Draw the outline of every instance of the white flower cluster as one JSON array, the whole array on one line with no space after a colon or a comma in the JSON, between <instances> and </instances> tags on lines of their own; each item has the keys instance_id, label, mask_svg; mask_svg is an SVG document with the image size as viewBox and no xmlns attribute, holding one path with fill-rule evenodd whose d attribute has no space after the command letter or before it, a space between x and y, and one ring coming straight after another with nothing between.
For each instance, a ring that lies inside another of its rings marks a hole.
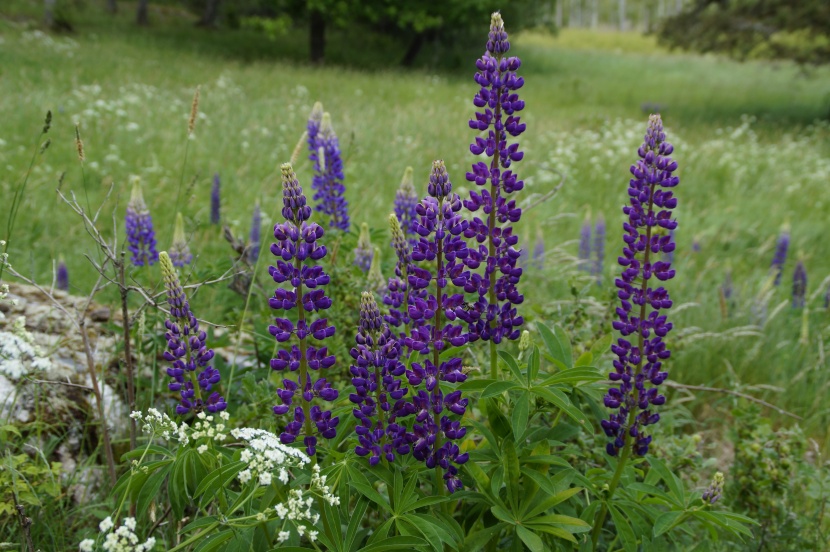
<instances>
[{"instance_id":1,"label":"white flower cluster","mask_svg":"<svg viewBox=\"0 0 830 552\"><path fill-rule=\"evenodd\" d=\"M307 524L313 527L319 521L320 515L312 512L313 498L304 494L301 489L292 489L288 494L288 499L283 503L276 505L274 509L278 517L284 521L289 521L293 522L300 537L306 534L310 542L316 540L318 534L317 530L309 530ZM340 505L340 498L333 495L326 483L326 476L321 475L320 466L315 464L312 469L312 473L309 492L320 494L331 506ZM286 542L290 535L288 531L280 531L277 539L278 543Z\"/></svg>"},{"instance_id":2,"label":"white flower cluster","mask_svg":"<svg viewBox=\"0 0 830 552\"><path fill-rule=\"evenodd\" d=\"M107 533L101 548L106 552L149 552L155 547L156 541L154 537L150 537L143 543L139 543L139 537L135 534L136 524L135 518L125 518L121 526L113 531L114 524L111 518L107 516L99 525L100 532ZM94 552L96 542L91 539L86 539L79 544L80 552Z\"/></svg>"},{"instance_id":3,"label":"white flower cluster","mask_svg":"<svg viewBox=\"0 0 830 552\"><path fill-rule=\"evenodd\" d=\"M176 441L185 446L190 440L187 432L188 426L183 422L179 425L166 414L159 411L155 408L149 408L146 415L139 411L133 411L130 415L131 418L142 424L141 428L144 433L153 435L157 434L162 436L164 439Z\"/></svg>"},{"instance_id":4,"label":"white flower cluster","mask_svg":"<svg viewBox=\"0 0 830 552\"><path fill-rule=\"evenodd\" d=\"M12 380L17 380L36 370L46 370L51 366L51 362L34 342L34 336L25 329L25 317L19 317L13 323L9 331L0 331L0 375L5 376Z\"/></svg>"},{"instance_id":5,"label":"white flower cluster","mask_svg":"<svg viewBox=\"0 0 830 552\"><path fill-rule=\"evenodd\" d=\"M224 433L226 427L224 423L229 420L229 415L225 410L219 413L220 422L215 425L212 425L216 417L200 411L197 415L197 420L194 424L190 438L195 441L203 437L206 437L218 443L224 442L228 435ZM208 448L207 444L202 444L197 449L200 454L204 453Z\"/></svg>"},{"instance_id":6,"label":"white flower cluster","mask_svg":"<svg viewBox=\"0 0 830 552\"><path fill-rule=\"evenodd\" d=\"M234 438L248 441L248 448L242 451L240 460L247 463L247 468L239 473L237 477L241 483L245 484L253 478L257 477L260 485L270 485L272 481L272 472L278 472L278 478L284 485L288 484L289 475L286 468L297 466L301 467L310 462L309 457L301 451L282 444L277 436L267 431L253 428L241 428L230 431Z\"/></svg>"}]
</instances>

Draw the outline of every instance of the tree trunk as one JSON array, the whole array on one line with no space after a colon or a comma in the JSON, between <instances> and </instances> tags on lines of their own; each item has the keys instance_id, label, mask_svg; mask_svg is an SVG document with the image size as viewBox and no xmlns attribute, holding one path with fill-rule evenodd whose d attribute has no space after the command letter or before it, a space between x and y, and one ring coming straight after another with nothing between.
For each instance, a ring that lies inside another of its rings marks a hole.
<instances>
[{"instance_id":1,"label":"tree trunk","mask_svg":"<svg viewBox=\"0 0 830 552\"><path fill-rule=\"evenodd\" d=\"M107 9L109 13L114 14L118 12L117 0L108 0L107 3Z\"/></svg>"},{"instance_id":2,"label":"tree trunk","mask_svg":"<svg viewBox=\"0 0 830 552\"><path fill-rule=\"evenodd\" d=\"M55 24L54 15L54 8L57 0L44 0L44 21L45 25L49 28L53 28Z\"/></svg>"},{"instance_id":3,"label":"tree trunk","mask_svg":"<svg viewBox=\"0 0 830 552\"><path fill-rule=\"evenodd\" d=\"M148 0L139 0L138 3L136 17L136 21L137 25L141 26L145 26L149 25L148 10Z\"/></svg>"},{"instance_id":4,"label":"tree trunk","mask_svg":"<svg viewBox=\"0 0 830 552\"><path fill-rule=\"evenodd\" d=\"M408 48L401 61L401 65L404 67L411 67L413 64L425 41L425 34L419 31L411 40Z\"/></svg>"},{"instance_id":5,"label":"tree trunk","mask_svg":"<svg viewBox=\"0 0 830 552\"><path fill-rule=\"evenodd\" d=\"M626 0L618 0L618 16L619 30L623 31L627 30L626 5Z\"/></svg>"},{"instance_id":6,"label":"tree trunk","mask_svg":"<svg viewBox=\"0 0 830 552\"><path fill-rule=\"evenodd\" d=\"M591 5L591 28L595 30L598 26L599 18L599 0L592 0Z\"/></svg>"},{"instance_id":7,"label":"tree trunk","mask_svg":"<svg viewBox=\"0 0 830 552\"><path fill-rule=\"evenodd\" d=\"M561 29L563 25L563 6L564 0L556 0L555 13L555 22L557 29Z\"/></svg>"},{"instance_id":8,"label":"tree trunk","mask_svg":"<svg viewBox=\"0 0 830 552\"><path fill-rule=\"evenodd\" d=\"M217 21L219 17L221 4L221 0L207 0L204 13L197 25L198 26L209 28L213 28L217 27Z\"/></svg>"},{"instance_id":9,"label":"tree trunk","mask_svg":"<svg viewBox=\"0 0 830 552\"><path fill-rule=\"evenodd\" d=\"M310 15L309 40L310 40L310 61L318 65L324 61L325 47L325 19L322 12L315 10L311 10Z\"/></svg>"}]
</instances>

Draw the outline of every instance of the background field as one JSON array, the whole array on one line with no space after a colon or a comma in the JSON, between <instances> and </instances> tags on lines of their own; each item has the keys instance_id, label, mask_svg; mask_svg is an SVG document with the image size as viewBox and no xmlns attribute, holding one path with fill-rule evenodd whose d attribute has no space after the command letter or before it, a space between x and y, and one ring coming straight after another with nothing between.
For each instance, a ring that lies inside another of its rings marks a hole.
<instances>
[{"instance_id":1,"label":"background field","mask_svg":"<svg viewBox=\"0 0 830 552\"><path fill-rule=\"evenodd\" d=\"M828 409L826 277L830 274L830 241L826 240L830 167L830 70L804 71L788 63L737 63L723 59L666 52L642 35L566 29L558 36L523 34L513 44L523 63L526 132L521 142L526 154L518 169L527 185L520 202L528 204L567 177L559 195L529 211L517 229L529 249L543 235L547 252L544 269L528 268L526 314L557 321L575 310L571 287L578 291L580 303L596 310L609 309L620 241L617 234L630 166L652 108L661 111L680 166L677 278L671 283L676 309L672 380L746 390L801 416L810 434L825 443ZM94 254L79 222L55 196L57 184L98 206L112 181L116 190L103 212L116 209L119 236L130 175L141 175L162 250L170 242L179 182L187 192L183 208L199 275L214 274L230 265L229 249L208 221L210 180L220 172L224 194L223 215L238 234L247 234L254 201L262 202L266 225L277 214L279 164L289 159L314 101L320 100L331 114L344 151L348 198L354 223L368 221L379 233L405 166L414 166L417 186L423 187L432 159L444 158L457 188L467 188L463 176L472 159L467 146L473 135L465 123L473 112L473 69L399 71L390 67L398 55L379 40L367 42L362 50L338 48L359 38L342 33L332 37L330 64L320 69L291 60L304 59L305 40L300 30L272 40L250 31L203 32L195 29L174 10L155 12L151 29L134 29L127 14L113 20L90 13L79 22L76 35L46 35L34 28L21 7L0 18L0 226L6 228L6 203L25 172L47 108L53 111L52 145L34 169L10 252L14 267L40 281L50 282L54 261L63 254L70 270L73 290L86 293L94 274L80 252ZM610 224L602 286L575 269L576 242L583 217L603 214ZM787 223L793 239L783 281L766 302L761 300L777 235ZM808 271L808 314L789 306L793 266L800 256ZM726 411L734 397L706 394L691 404L702 414ZM186 127L195 86L201 85L200 117L185 160ZM198 306L207 317L220 315L224 288L201 294ZM722 309L718 292L729 269L735 286L734 298ZM86 148L86 164L76 161L74 122L78 121ZM300 182L310 182L310 165L299 163ZM479 53L452 52L471 60ZM383 271L392 273L389 253Z\"/></svg>"}]
</instances>

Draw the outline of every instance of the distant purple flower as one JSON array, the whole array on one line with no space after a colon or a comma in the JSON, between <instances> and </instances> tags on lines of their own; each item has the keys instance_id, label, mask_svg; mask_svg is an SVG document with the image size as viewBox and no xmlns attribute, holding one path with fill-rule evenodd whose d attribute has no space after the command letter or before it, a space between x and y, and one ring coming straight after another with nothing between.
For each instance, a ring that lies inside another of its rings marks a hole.
<instances>
[{"instance_id":1,"label":"distant purple flower","mask_svg":"<svg viewBox=\"0 0 830 552\"><path fill-rule=\"evenodd\" d=\"M578 256L579 265L578 266L579 270L590 271L591 267L589 266L591 251L591 231L592 231L590 219L586 217L583 222L580 233L580 238Z\"/></svg>"},{"instance_id":2,"label":"distant purple flower","mask_svg":"<svg viewBox=\"0 0 830 552\"><path fill-rule=\"evenodd\" d=\"M261 209L258 201L256 202L253 210L249 237L248 254L248 260L249 264L253 265L257 263L261 246L261 228L262 224Z\"/></svg>"},{"instance_id":3,"label":"distant purple flower","mask_svg":"<svg viewBox=\"0 0 830 552\"><path fill-rule=\"evenodd\" d=\"M542 270L544 266L545 250L545 243L543 234L542 234L541 230L537 232L536 244L535 242L533 253L533 263L534 267L538 270Z\"/></svg>"},{"instance_id":4,"label":"distant purple flower","mask_svg":"<svg viewBox=\"0 0 830 552\"><path fill-rule=\"evenodd\" d=\"M140 180L135 179L132 190L131 198L127 205L126 212L126 227L128 248L131 253L131 262L135 266L153 265L159 258L156 248L156 242L152 219L143 197Z\"/></svg>"},{"instance_id":5,"label":"distant purple flower","mask_svg":"<svg viewBox=\"0 0 830 552\"><path fill-rule=\"evenodd\" d=\"M348 211L348 204L344 197L345 193L343 165L338 139L333 129L330 116L327 112L322 114L319 125L314 129L316 123L313 119L317 114L312 110L312 116L309 120L308 126L310 158L314 164L315 175L311 186L315 193L313 198L317 203L315 210L329 216L329 227L336 228L348 232L350 225Z\"/></svg>"},{"instance_id":6,"label":"distant purple flower","mask_svg":"<svg viewBox=\"0 0 830 552\"><path fill-rule=\"evenodd\" d=\"M663 254L664 261L670 264L674 264L674 250ZM676 244L675 230L673 229L669 231L670 242L671 241ZM697 243L696 239L694 243Z\"/></svg>"},{"instance_id":7,"label":"distant purple flower","mask_svg":"<svg viewBox=\"0 0 830 552\"><path fill-rule=\"evenodd\" d=\"M313 106L307 122L307 141L311 160L316 162L316 155L318 154L319 146L319 133L324 111L322 103L318 101Z\"/></svg>"},{"instance_id":8,"label":"distant purple flower","mask_svg":"<svg viewBox=\"0 0 830 552\"><path fill-rule=\"evenodd\" d=\"M415 230L415 226L417 219L416 208L419 202L419 197L415 189L413 182L413 167L407 167L401 182L400 186L397 191L394 203L394 212L406 237L414 244L418 240Z\"/></svg>"},{"instance_id":9,"label":"distant purple flower","mask_svg":"<svg viewBox=\"0 0 830 552\"><path fill-rule=\"evenodd\" d=\"M408 311L411 295L422 299L427 295L423 289L412 292L408 283L408 277L412 269L412 263L410 251L411 246L405 235L397 217L394 213L389 215L389 220L392 237L392 244L397 257L395 268L395 276L388 279L386 292L383 297L383 302L388 308L388 314L384 316L384 320L391 326L399 329L401 338L405 338L412 324Z\"/></svg>"},{"instance_id":10,"label":"distant purple flower","mask_svg":"<svg viewBox=\"0 0 830 552\"><path fill-rule=\"evenodd\" d=\"M515 75L521 64L518 57L504 57L510 46L501 15L497 12L492 14L485 54L476 62L477 72L474 78L480 88L473 99L474 106L482 111L475 112L475 119L468 122L470 128L487 136L476 136L469 149L474 156L487 155L490 164L481 161L474 163L465 178L481 188L481 192L471 191L469 199L464 201L464 206L474 214L481 209L484 219L474 216L464 234L467 239L475 239L478 245L471 248L465 262L471 270L481 269L481 273L473 272L465 288L465 292L479 295L464 319L468 322L471 341L481 339L498 343L505 339L515 340L519 337L523 318L517 314L516 306L524 300L517 287L523 270L516 266L519 257L518 240L511 225L519 221L522 212L515 201L506 199L507 195L521 190L524 184L509 167L524 158L517 142L510 143L509 137L517 138L526 129L517 113L524 109L525 103L519 99L517 92L524 84L524 78Z\"/></svg>"},{"instance_id":11,"label":"distant purple flower","mask_svg":"<svg viewBox=\"0 0 830 552\"><path fill-rule=\"evenodd\" d=\"M339 418L313 402L316 397L326 402L337 400L338 393L325 378L312 379L310 370L328 369L335 364L335 356L329 354L326 348L309 344L310 338L320 341L334 335L335 327L319 315L333 304L322 289L331 279L316 262L326 256L327 248L318 242L324 236L324 229L316 223L307 222L311 215L311 210L290 164L282 164L283 202L282 216L287 220L274 226L275 243L271 245L271 252L276 258L276 266L269 267L269 273L275 283L287 285L276 289L268 304L274 310L297 311L297 325L288 318L277 317L268 330L281 345L296 336L298 344L278 349L277 356L271 360L271 369L287 373L277 394L282 404L273 407L273 412L278 415L292 414L292 418L279 438L285 444L293 443L302 432L307 454L316 454L317 434L328 439L335 437ZM300 405L293 404L296 398ZM298 371L296 377L290 375Z\"/></svg>"},{"instance_id":12,"label":"distant purple flower","mask_svg":"<svg viewBox=\"0 0 830 552\"><path fill-rule=\"evenodd\" d=\"M593 248L593 258L592 273L596 278L597 285L602 285L603 266L604 262L605 250L606 226L604 218L600 215L595 225Z\"/></svg>"},{"instance_id":13,"label":"distant purple flower","mask_svg":"<svg viewBox=\"0 0 830 552\"><path fill-rule=\"evenodd\" d=\"M633 176L628 188L629 204L622 209L628 219L623 225L623 249L618 261L623 270L620 278L615 281L620 301L613 327L623 335L611 349L618 359L614 361L614 370L609 376L614 385L604 397L605 406L616 411L600 423L607 435L613 439L607 446L607 453L613 456L623 451L626 458L631 451L641 457L648 452L651 436L646 434L645 427L657 422L660 416L650 408L666 403L666 397L658 394L658 386L668 377L661 364L671 356L663 340L673 326L659 310L673 306L668 291L661 286L653 287L652 277L661 282L674 278L675 272L667 262L654 260L652 255L670 252L676 247L669 234L662 235L659 230L672 230L678 226L671 212L678 204L672 190L679 182L679 178L672 175L678 165L670 158L673 148L666 140L660 115L651 115L644 143L638 150L639 160L629 169ZM627 336L634 336L635 343L628 340Z\"/></svg>"},{"instance_id":14,"label":"distant purple flower","mask_svg":"<svg viewBox=\"0 0 830 552\"><path fill-rule=\"evenodd\" d=\"M214 173L213 182L211 192L211 214L210 216L211 224L218 225L221 219L220 212L220 177L218 173Z\"/></svg>"},{"instance_id":15,"label":"distant purple flower","mask_svg":"<svg viewBox=\"0 0 830 552\"><path fill-rule=\"evenodd\" d=\"M451 283L459 292L465 285L470 275L462 261L469 255L466 243L461 237L469 223L458 214L462 207L460 198L454 193L443 161L435 161L428 185L429 196L423 199L417 209L419 219L415 228L421 239L411 253L411 260L423 266L435 266L435 273L414 264L408 276L408 283L412 290L408 313L414 325L404 343L411 349L433 357L422 362L413 362L406 376L413 389L423 386L411 397L416 420L413 426L413 456L431 469L441 469L447 487L451 493L462 487L457 468L469 459L453 441L463 438L467 430L453 417L462 418L469 400L461 398L461 392L456 390L445 396L438 382L461 383L467 379L461 368L461 357L440 359L440 352L450 346L461 346L467 342L467 336L460 324L452 324L463 312L464 296L450 288Z\"/></svg>"},{"instance_id":16,"label":"distant purple flower","mask_svg":"<svg viewBox=\"0 0 830 552\"><path fill-rule=\"evenodd\" d=\"M806 270L802 261L800 259L796 265L793 276L792 300L793 308L804 308L806 300L805 299L807 287L807 277Z\"/></svg>"},{"instance_id":17,"label":"distant purple flower","mask_svg":"<svg viewBox=\"0 0 830 552\"><path fill-rule=\"evenodd\" d=\"M182 267L191 263L193 256L190 251L185 235L183 218L181 213L177 213L176 221L173 240L169 252L169 256L173 265L177 267Z\"/></svg>"},{"instance_id":18,"label":"distant purple flower","mask_svg":"<svg viewBox=\"0 0 830 552\"><path fill-rule=\"evenodd\" d=\"M180 283L178 275L167 252L161 252L160 263L170 309L170 316L165 322L168 350L164 351L164 359L173 364L166 372L174 380L168 384L169 391L180 392L180 401L176 408L176 414L183 415L191 411L198 412L205 410L212 413L224 410L227 406L223 397L216 391L211 392L213 388L220 380L220 373L209 364L214 356L214 352L206 347L206 333L200 330L198 321L190 310L186 295Z\"/></svg>"},{"instance_id":19,"label":"distant purple flower","mask_svg":"<svg viewBox=\"0 0 830 552\"><path fill-rule=\"evenodd\" d=\"M781 282L784 266L786 262L787 254L790 241L790 236L788 228L784 228L781 232L779 236L774 256L771 263L770 270L774 275L774 285L778 286Z\"/></svg>"},{"instance_id":20,"label":"distant purple flower","mask_svg":"<svg viewBox=\"0 0 830 552\"><path fill-rule=\"evenodd\" d=\"M57 267L56 274L56 285L57 289L64 291L69 291L69 279L68 270L66 265L63 259L60 259Z\"/></svg>"},{"instance_id":21,"label":"distant purple flower","mask_svg":"<svg viewBox=\"0 0 830 552\"><path fill-rule=\"evenodd\" d=\"M725 300L731 299L734 291L731 270L727 270L724 277L724 281L721 287L722 293Z\"/></svg>"},{"instance_id":22,"label":"distant purple flower","mask_svg":"<svg viewBox=\"0 0 830 552\"><path fill-rule=\"evenodd\" d=\"M360 268L365 274L369 271L374 253L374 249L372 245L368 223L362 222L360 233L358 239L357 246L354 250L354 264Z\"/></svg>"},{"instance_id":23,"label":"distant purple flower","mask_svg":"<svg viewBox=\"0 0 830 552\"><path fill-rule=\"evenodd\" d=\"M696 253L700 252L701 248L700 243L698 238L694 238L692 244L692 251Z\"/></svg>"},{"instance_id":24,"label":"distant purple flower","mask_svg":"<svg viewBox=\"0 0 830 552\"><path fill-rule=\"evenodd\" d=\"M409 390L402 385L406 370L400 359L400 346L382 318L372 292L362 292L359 327L356 337L356 346L349 351L354 361L350 368L355 392L349 396L350 401L355 404L354 415L358 420L355 430L359 443L355 450L360 457L370 455L369 465L376 465L383 455L390 462L394 460L395 454L404 455L409 453L411 440L405 426L398 423L398 419L413 413L413 406L404 399Z\"/></svg>"}]
</instances>

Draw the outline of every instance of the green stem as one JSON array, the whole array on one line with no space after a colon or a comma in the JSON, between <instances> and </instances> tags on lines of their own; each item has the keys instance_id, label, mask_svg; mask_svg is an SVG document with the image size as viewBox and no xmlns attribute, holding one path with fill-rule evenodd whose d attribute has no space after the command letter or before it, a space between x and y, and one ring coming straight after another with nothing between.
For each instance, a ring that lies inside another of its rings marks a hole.
<instances>
[{"instance_id":1,"label":"green stem","mask_svg":"<svg viewBox=\"0 0 830 552\"><path fill-rule=\"evenodd\" d=\"M440 284L440 277L443 267L443 240L438 238L437 242L436 287L436 298L437 306L435 312L435 321L432 331L433 353L433 363L437 372L440 365L440 352L437 346L437 335L440 330L442 322L443 305L442 302L443 288ZM437 428L436 433L436 438L433 450L435 454L441 447L443 443L439 413L433 412L433 422ZM440 466L436 465L434 476L434 493L439 496L444 496L444 488ZM439 224L443 223L443 197L438 202L438 208ZM440 393L440 377L438 385Z\"/></svg>"},{"instance_id":2,"label":"green stem","mask_svg":"<svg viewBox=\"0 0 830 552\"><path fill-rule=\"evenodd\" d=\"M607 504L612 498L619 484L625 466L632 450L632 446L624 446L623 450L609 486L608 495L602 505L594 526L592 534L592 550L596 550L597 545L608 510ZM629 426L634 416L633 410L629 418Z\"/></svg>"}]
</instances>

